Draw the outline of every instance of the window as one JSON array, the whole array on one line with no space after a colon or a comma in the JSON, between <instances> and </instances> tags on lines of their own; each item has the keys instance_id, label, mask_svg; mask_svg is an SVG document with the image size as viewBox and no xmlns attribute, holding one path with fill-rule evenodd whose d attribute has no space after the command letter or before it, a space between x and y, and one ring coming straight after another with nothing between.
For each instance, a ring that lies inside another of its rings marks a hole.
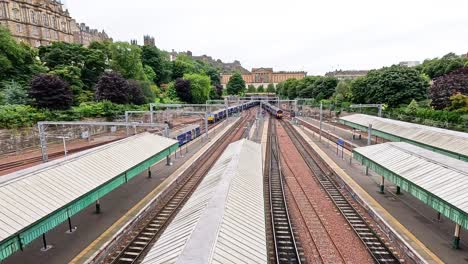
<instances>
[{"instance_id":1,"label":"window","mask_svg":"<svg viewBox=\"0 0 468 264\"><path fill-rule=\"evenodd\" d=\"M35 13L32 9L30 12L30 18L32 23L36 23L36 20Z\"/></svg>"},{"instance_id":2,"label":"window","mask_svg":"<svg viewBox=\"0 0 468 264\"><path fill-rule=\"evenodd\" d=\"M45 26L49 26L48 18L47 14L44 14L43 17L43 23Z\"/></svg>"},{"instance_id":3,"label":"window","mask_svg":"<svg viewBox=\"0 0 468 264\"><path fill-rule=\"evenodd\" d=\"M5 15L4 9L2 5L0 5L0 17L4 17Z\"/></svg>"},{"instance_id":4,"label":"window","mask_svg":"<svg viewBox=\"0 0 468 264\"><path fill-rule=\"evenodd\" d=\"M22 33L22 25L20 24L16 24L16 32L18 33Z\"/></svg>"},{"instance_id":5,"label":"window","mask_svg":"<svg viewBox=\"0 0 468 264\"><path fill-rule=\"evenodd\" d=\"M58 40L59 40L59 35L57 31L55 31L55 39Z\"/></svg>"},{"instance_id":6,"label":"window","mask_svg":"<svg viewBox=\"0 0 468 264\"><path fill-rule=\"evenodd\" d=\"M13 15L14 19L19 20L20 20L20 13L19 9L13 9Z\"/></svg>"},{"instance_id":7,"label":"window","mask_svg":"<svg viewBox=\"0 0 468 264\"><path fill-rule=\"evenodd\" d=\"M66 32L66 23L64 22L61 23L62 27L62 31Z\"/></svg>"},{"instance_id":8,"label":"window","mask_svg":"<svg viewBox=\"0 0 468 264\"><path fill-rule=\"evenodd\" d=\"M50 39L51 37L50 30L49 29L45 29L45 34L47 39Z\"/></svg>"},{"instance_id":9,"label":"window","mask_svg":"<svg viewBox=\"0 0 468 264\"><path fill-rule=\"evenodd\" d=\"M57 18L55 17L53 17L53 27L56 28L57 28Z\"/></svg>"}]
</instances>

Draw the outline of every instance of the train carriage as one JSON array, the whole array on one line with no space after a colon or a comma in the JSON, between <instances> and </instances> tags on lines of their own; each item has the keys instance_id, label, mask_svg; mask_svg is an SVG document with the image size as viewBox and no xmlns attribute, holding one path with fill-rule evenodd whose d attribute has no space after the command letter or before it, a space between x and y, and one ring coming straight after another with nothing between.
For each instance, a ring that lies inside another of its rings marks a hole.
<instances>
[{"instance_id":1,"label":"train carriage","mask_svg":"<svg viewBox=\"0 0 468 264\"><path fill-rule=\"evenodd\" d=\"M189 125L179 129L172 132L171 132L169 137L175 139L179 142L179 146L181 146L196 138L200 135L201 131L199 125Z\"/></svg>"}]
</instances>

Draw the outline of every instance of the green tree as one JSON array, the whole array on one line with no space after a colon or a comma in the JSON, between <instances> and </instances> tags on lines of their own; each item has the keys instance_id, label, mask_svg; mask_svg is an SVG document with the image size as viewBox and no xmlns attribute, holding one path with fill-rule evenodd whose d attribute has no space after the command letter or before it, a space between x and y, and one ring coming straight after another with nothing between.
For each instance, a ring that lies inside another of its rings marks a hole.
<instances>
[{"instance_id":1,"label":"green tree","mask_svg":"<svg viewBox=\"0 0 468 264\"><path fill-rule=\"evenodd\" d=\"M427 82L416 69L402 66L392 65L394 66L384 68L377 70L373 70L368 73L366 77L356 79L351 85L352 94L354 103L384 103L392 107L396 107L403 104L409 104L413 98L418 101L427 98L429 84Z\"/></svg>"},{"instance_id":2,"label":"green tree","mask_svg":"<svg viewBox=\"0 0 468 264\"><path fill-rule=\"evenodd\" d=\"M14 105L25 105L29 103L27 91L17 82L13 81L11 81L4 84L5 89L4 90L3 94L5 103L7 104Z\"/></svg>"},{"instance_id":3,"label":"green tree","mask_svg":"<svg viewBox=\"0 0 468 264\"><path fill-rule=\"evenodd\" d=\"M265 91L264 87L265 86L261 85L257 88L257 92L260 93L264 93Z\"/></svg>"},{"instance_id":4,"label":"green tree","mask_svg":"<svg viewBox=\"0 0 468 264\"><path fill-rule=\"evenodd\" d=\"M88 90L92 90L92 88L97 81L99 77L105 70L108 67L107 62L107 58L104 52L100 50L82 47L82 45L62 42L54 42L52 45L39 47L39 56L46 66L52 71L61 71L65 68L69 67L73 67L74 74L79 75L83 85L79 88L84 88Z\"/></svg>"},{"instance_id":5,"label":"green tree","mask_svg":"<svg viewBox=\"0 0 468 264\"><path fill-rule=\"evenodd\" d=\"M197 68L194 61L188 56L186 55L180 55L173 61L172 70L172 79L183 78L184 74L191 73L197 73Z\"/></svg>"},{"instance_id":6,"label":"green tree","mask_svg":"<svg viewBox=\"0 0 468 264\"><path fill-rule=\"evenodd\" d=\"M247 92L250 93L255 93L256 91L256 89L254 85L248 85L248 87Z\"/></svg>"},{"instance_id":7,"label":"green tree","mask_svg":"<svg viewBox=\"0 0 468 264\"><path fill-rule=\"evenodd\" d=\"M243 92L245 91L246 86L245 82L242 77L242 76L238 71L231 76L227 85L227 93L230 95L238 95Z\"/></svg>"},{"instance_id":8,"label":"green tree","mask_svg":"<svg viewBox=\"0 0 468 264\"><path fill-rule=\"evenodd\" d=\"M352 97L351 84L351 82L349 81L340 81L337 85L335 89L334 97L340 96L344 101L350 101Z\"/></svg>"},{"instance_id":9,"label":"green tree","mask_svg":"<svg viewBox=\"0 0 468 264\"><path fill-rule=\"evenodd\" d=\"M134 45L124 42L111 43L110 48L111 59L110 64L112 69L121 73L124 78L129 79L145 81L147 78L145 74L142 62L141 54L141 50L138 46Z\"/></svg>"},{"instance_id":10,"label":"green tree","mask_svg":"<svg viewBox=\"0 0 468 264\"><path fill-rule=\"evenodd\" d=\"M450 97L451 103L450 110L464 113L468 113L468 95L464 95L460 93L458 93Z\"/></svg>"},{"instance_id":11,"label":"green tree","mask_svg":"<svg viewBox=\"0 0 468 264\"><path fill-rule=\"evenodd\" d=\"M2 26L0 26L0 84L13 80L23 86L27 86L33 77L38 74L46 72L46 70L37 58L37 51L22 42L19 44L14 40L9 31Z\"/></svg>"},{"instance_id":12,"label":"green tree","mask_svg":"<svg viewBox=\"0 0 468 264\"><path fill-rule=\"evenodd\" d=\"M152 68L156 75L155 79L148 78L155 82L156 84L161 85L162 83L166 83L170 82L171 77L172 73L172 64L169 60L167 54L156 47L146 45L142 47L142 61L144 65Z\"/></svg>"},{"instance_id":13,"label":"green tree","mask_svg":"<svg viewBox=\"0 0 468 264\"><path fill-rule=\"evenodd\" d=\"M96 85L96 94L95 96L98 101L105 101L107 100L113 103L122 104L128 104L130 101L129 89L127 80L120 75L119 73L115 72L109 72L103 74Z\"/></svg>"},{"instance_id":14,"label":"green tree","mask_svg":"<svg viewBox=\"0 0 468 264\"><path fill-rule=\"evenodd\" d=\"M81 99L86 98L88 97L84 96L82 96L84 84L82 80L81 79L81 69L75 66L65 66L59 65L61 66L58 66L52 71L50 73L60 77L60 78L68 83L73 94L73 101L74 105L78 105L84 101L80 101Z\"/></svg>"},{"instance_id":15,"label":"green tree","mask_svg":"<svg viewBox=\"0 0 468 264\"><path fill-rule=\"evenodd\" d=\"M68 84L57 76L49 74L40 74L32 79L30 87L29 96L34 100L33 104L38 107L43 108L51 109L64 110L69 109L72 105L73 99L73 95L70 89Z\"/></svg>"},{"instance_id":16,"label":"green tree","mask_svg":"<svg viewBox=\"0 0 468 264\"><path fill-rule=\"evenodd\" d=\"M419 106L416 100L413 99L408 105L405 110L405 113L412 115L415 115L416 114L419 107Z\"/></svg>"},{"instance_id":17,"label":"green tree","mask_svg":"<svg viewBox=\"0 0 468 264\"><path fill-rule=\"evenodd\" d=\"M454 70L464 67L465 63L467 63L468 59L464 58L453 53L449 53L439 59L440 58L429 59L424 61L423 64L419 65L418 68L421 72L426 74L432 79L439 77L448 73Z\"/></svg>"},{"instance_id":18,"label":"green tree","mask_svg":"<svg viewBox=\"0 0 468 264\"><path fill-rule=\"evenodd\" d=\"M153 83L149 81L139 81L139 84L145 98L145 103L154 103L155 100L157 95L159 95L159 88Z\"/></svg>"},{"instance_id":19,"label":"green tree","mask_svg":"<svg viewBox=\"0 0 468 264\"><path fill-rule=\"evenodd\" d=\"M190 82L190 89L192 97L192 102L198 104L204 104L208 100L211 88L211 82L209 77L205 75L197 74L185 74L184 79Z\"/></svg>"},{"instance_id":20,"label":"green tree","mask_svg":"<svg viewBox=\"0 0 468 264\"><path fill-rule=\"evenodd\" d=\"M269 83L267 87L267 92L270 93L275 93L275 87L273 83Z\"/></svg>"}]
</instances>

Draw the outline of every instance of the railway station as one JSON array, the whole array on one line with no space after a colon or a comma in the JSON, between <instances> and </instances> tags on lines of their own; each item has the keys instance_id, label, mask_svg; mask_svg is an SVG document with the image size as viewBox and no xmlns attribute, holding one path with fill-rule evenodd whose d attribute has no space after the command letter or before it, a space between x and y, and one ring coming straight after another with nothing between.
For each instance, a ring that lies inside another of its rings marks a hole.
<instances>
[{"instance_id":1,"label":"railway station","mask_svg":"<svg viewBox=\"0 0 468 264\"><path fill-rule=\"evenodd\" d=\"M466 256L467 202L465 198L468 145L467 134L360 114L345 115L338 120L327 120L321 116L307 116L298 100L254 97L249 100L234 100L221 105L152 105L150 111L127 111L124 122L113 125L123 127L126 137L62 157L50 146L51 160L0 177L0 260L4 263L114 263L423 263L460 263Z\"/></svg>"}]
</instances>

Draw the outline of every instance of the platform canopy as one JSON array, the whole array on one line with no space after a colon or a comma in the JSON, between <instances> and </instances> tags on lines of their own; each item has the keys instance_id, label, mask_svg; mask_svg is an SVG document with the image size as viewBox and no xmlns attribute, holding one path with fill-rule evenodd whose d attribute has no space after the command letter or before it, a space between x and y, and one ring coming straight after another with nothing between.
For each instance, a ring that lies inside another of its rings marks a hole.
<instances>
[{"instance_id":1,"label":"platform canopy","mask_svg":"<svg viewBox=\"0 0 468 264\"><path fill-rule=\"evenodd\" d=\"M16 251L24 247L35 239L58 225L119 186L125 183L155 163L164 158L177 149L177 141L148 133L143 133L58 160L50 162L1 177L0 182L0 260L4 259Z\"/></svg>"},{"instance_id":2,"label":"platform canopy","mask_svg":"<svg viewBox=\"0 0 468 264\"><path fill-rule=\"evenodd\" d=\"M391 142L387 143L364 147L354 149L353 154L354 158L359 161L412 195L453 221L468 229L468 163L464 161L458 160L408 143L400 142Z\"/></svg>"},{"instance_id":3,"label":"platform canopy","mask_svg":"<svg viewBox=\"0 0 468 264\"><path fill-rule=\"evenodd\" d=\"M367 131L369 124L372 124L372 134L386 139L392 141L397 141L406 142L462 160L468 161L468 133L459 132L445 129L422 125L406 122L384 118L361 114L354 114L340 118L339 122L354 128Z\"/></svg>"},{"instance_id":4,"label":"platform canopy","mask_svg":"<svg viewBox=\"0 0 468 264\"><path fill-rule=\"evenodd\" d=\"M244 139L230 145L211 169L180 211L145 257L142 264L166 263L190 263L194 264L217 263L267 263L264 202L261 145Z\"/></svg>"}]
</instances>

